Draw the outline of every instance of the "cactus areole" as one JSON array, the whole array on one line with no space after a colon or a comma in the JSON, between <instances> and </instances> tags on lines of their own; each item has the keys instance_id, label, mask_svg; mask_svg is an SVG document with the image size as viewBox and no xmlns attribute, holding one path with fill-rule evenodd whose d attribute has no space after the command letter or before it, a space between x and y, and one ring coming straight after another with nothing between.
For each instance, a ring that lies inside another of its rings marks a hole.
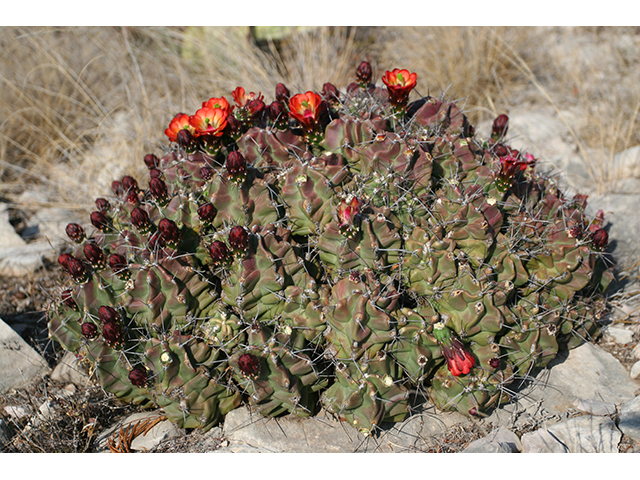
<instances>
[{"instance_id":1,"label":"cactus areole","mask_svg":"<svg viewBox=\"0 0 640 480\"><path fill-rule=\"evenodd\" d=\"M230 98L212 97L190 115L181 113L166 121L167 150L144 156L150 177L142 182L128 176L113 182L113 196L96 199L96 209L87 220L89 231L77 224L68 225L69 248L58 260L69 277L49 311L49 332L63 347L93 364L92 377L123 402L164 409L168 418L183 428L210 428L244 402L265 416L311 416L323 408L369 435L382 423L404 420L417 396L443 410L455 410L467 415L480 415L509 400L510 385L549 363L558 353L594 336L605 307L604 292L613 276L603 253L608 241L601 213L595 219L586 216L586 196L565 197L551 179L537 172L535 158L506 144L508 117L498 116L489 139L480 139L457 105L431 97L414 99L417 76L408 70L390 69L376 86L370 65L364 62L346 91L325 85L323 92L292 93L281 83L267 109L262 95L236 88Z\"/></svg>"}]
</instances>

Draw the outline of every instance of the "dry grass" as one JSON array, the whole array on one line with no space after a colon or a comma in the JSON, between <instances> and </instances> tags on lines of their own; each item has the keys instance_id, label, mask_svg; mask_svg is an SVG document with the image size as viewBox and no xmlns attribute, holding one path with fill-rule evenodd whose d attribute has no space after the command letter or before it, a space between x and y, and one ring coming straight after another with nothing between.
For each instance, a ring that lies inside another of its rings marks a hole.
<instances>
[{"instance_id":1,"label":"dry grass","mask_svg":"<svg viewBox=\"0 0 640 480\"><path fill-rule=\"evenodd\" d=\"M640 94L634 81L638 77L640 42L637 28L573 29L493 27L380 27L299 29L283 41L264 41L258 46L246 27L191 28L77 27L54 28L0 27L0 181L0 196L18 194L26 184L36 183L58 202L88 207L96 196L107 193L112 180L125 174L142 174L142 156L151 151L158 153L166 142L162 132L177 111L192 112L209 96L227 95L239 84L249 91L262 91L270 101L276 84L282 80L293 91L319 90L327 80L342 88L352 81L354 68L365 57L374 64L376 79L387 69L406 66L419 74L418 94L445 95L460 102L474 123L488 120L505 111L515 110L524 102L555 106L559 112L573 111L577 124L566 121L574 133L586 166L601 191L624 173L610 165L614 154L640 142L636 121L640 107Z\"/></svg>"}]
</instances>

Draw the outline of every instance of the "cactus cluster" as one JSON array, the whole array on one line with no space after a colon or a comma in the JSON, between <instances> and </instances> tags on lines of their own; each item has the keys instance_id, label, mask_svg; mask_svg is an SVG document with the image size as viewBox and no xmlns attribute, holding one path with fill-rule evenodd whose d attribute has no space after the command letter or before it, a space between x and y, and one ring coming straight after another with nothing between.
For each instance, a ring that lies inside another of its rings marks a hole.
<instances>
[{"instance_id":1,"label":"cactus cluster","mask_svg":"<svg viewBox=\"0 0 640 480\"><path fill-rule=\"evenodd\" d=\"M95 230L89 235L79 224L69 224L67 234L76 247L58 258L70 279L49 313L50 336L88 362L99 384L124 402L163 408L169 418L183 428L210 428L244 401L266 416L288 415L311 416L322 407L369 435L380 423L402 421L416 396L425 395L438 407L477 416L509 399L509 385L595 333L604 308L603 293L612 277L601 256L608 239L601 215L591 219L585 214L586 196L565 197L552 180L536 172L536 159L505 144L508 117L496 117L490 139L475 138L473 126L455 104L431 97L408 102L417 74L398 69L384 73L382 86L373 85L370 65L363 61L345 92L328 83L320 91L292 95L284 84L277 85L274 101L267 106L262 95L236 88L232 105L223 97L209 99L193 115L178 113L165 131L170 143L161 155L145 155L150 178L144 187L129 175L113 183L113 197L97 199L90 220Z\"/></svg>"}]
</instances>

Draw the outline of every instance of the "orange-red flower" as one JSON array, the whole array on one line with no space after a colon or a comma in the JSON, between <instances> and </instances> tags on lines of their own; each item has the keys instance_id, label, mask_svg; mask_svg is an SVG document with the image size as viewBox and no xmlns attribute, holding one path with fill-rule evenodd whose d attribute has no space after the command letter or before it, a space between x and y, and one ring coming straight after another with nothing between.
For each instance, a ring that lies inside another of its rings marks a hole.
<instances>
[{"instance_id":1,"label":"orange-red flower","mask_svg":"<svg viewBox=\"0 0 640 480\"><path fill-rule=\"evenodd\" d=\"M170 141L174 142L176 141L178 132L183 129L190 131L190 133L194 134L194 127L190 123L190 119L189 115L182 113L178 113L172 120L169 125L165 132Z\"/></svg>"},{"instance_id":2,"label":"orange-red flower","mask_svg":"<svg viewBox=\"0 0 640 480\"><path fill-rule=\"evenodd\" d=\"M199 136L206 135L218 137L222 136L223 131L227 124L227 119L228 115L226 111L220 108L215 108L203 107L188 119L190 124L195 130L195 136Z\"/></svg>"},{"instance_id":3,"label":"orange-red flower","mask_svg":"<svg viewBox=\"0 0 640 480\"><path fill-rule=\"evenodd\" d=\"M247 105L250 101L255 100L259 100L263 101L264 97L260 91L257 95L253 92L246 94L244 87L237 87L232 93L233 98L236 105L241 108Z\"/></svg>"},{"instance_id":4,"label":"orange-red flower","mask_svg":"<svg viewBox=\"0 0 640 480\"><path fill-rule=\"evenodd\" d=\"M453 376L458 376L462 374L468 374L475 365L475 358L465 348L461 341L442 323L439 322L434 325L433 333L441 348L442 353L446 360L448 369Z\"/></svg>"},{"instance_id":5,"label":"orange-red flower","mask_svg":"<svg viewBox=\"0 0 640 480\"><path fill-rule=\"evenodd\" d=\"M349 199L343 199L338 207L337 217L338 215L338 228L341 234L348 238L352 238L358 232L360 221L360 214L362 203L354 196Z\"/></svg>"},{"instance_id":6,"label":"orange-red flower","mask_svg":"<svg viewBox=\"0 0 640 480\"><path fill-rule=\"evenodd\" d=\"M309 91L307 93L294 95L289 101L290 115L299 122L306 131L313 131L318 124L320 117L320 109L322 98L319 94Z\"/></svg>"},{"instance_id":7,"label":"orange-red flower","mask_svg":"<svg viewBox=\"0 0 640 480\"><path fill-rule=\"evenodd\" d=\"M411 73L405 69L397 69L397 68L392 71L386 71L384 76L382 78L383 83L386 85L390 101L394 106L403 107L406 105L411 91L416 85L417 81L417 73Z\"/></svg>"},{"instance_id":8,"label":"orange-red flower","mask_svg":"<svg viewBox=\"0 0 640 480\"><path fill-rule=\"evenodd\" d=\"M217 109L215 108L221 109L227 113L227 115L233 111L234 107L229 104L227 100L223 97L213 97L206 101L202 103L202 107L207 107L213 109Z\"/></svg>"}]
</instances>

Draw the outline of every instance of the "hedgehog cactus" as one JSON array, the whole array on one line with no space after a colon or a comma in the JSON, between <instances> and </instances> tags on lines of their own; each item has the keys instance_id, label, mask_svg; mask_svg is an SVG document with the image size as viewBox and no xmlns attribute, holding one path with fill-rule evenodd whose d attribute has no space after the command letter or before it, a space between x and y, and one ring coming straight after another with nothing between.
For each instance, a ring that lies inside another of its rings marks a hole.
<instances>
[{"instance_id":1,"label":"hedgehog cactus","mask_svg":"<svg viewBox=\"0 0 640 480\"><path fill-rule=\"evenodd\" d=\"M99 198L89 220L96 230L88 233L77 223L66 227L75 249L58 260L70 277L61 298L50 308L50 335L67 349L88 360L101 386L125 402L164 408L169 419L186 428L210 428L241 403L248 402L264 415L313 415L321 406L368 434L383 422L402 420L408 413L412 395L425 392L437 407L477 416L509 399L508 385L594 333L603 310L603 293L612 277L600 254L608 241L600 216L592 220L585 215L586 196L565 197L550 179L536 172L534 157L503 144L509 119L502 114L493 125L492 139L481 140L457 105L430 97L408 103L417 75L398 68L383 75L383 88L371 84L371 66L364 62L347 94L326 83L321 94L310 92L292 95L282 83L276 88L275 101L266 107L262 95L236 88L231 106L224 97L208 99L194 115L177 114L165 132L171 143L161 158L151 153L143 158L151 177L144 187L129 175L113 183L113 198Z\"/></svg>"}]
</instances>

